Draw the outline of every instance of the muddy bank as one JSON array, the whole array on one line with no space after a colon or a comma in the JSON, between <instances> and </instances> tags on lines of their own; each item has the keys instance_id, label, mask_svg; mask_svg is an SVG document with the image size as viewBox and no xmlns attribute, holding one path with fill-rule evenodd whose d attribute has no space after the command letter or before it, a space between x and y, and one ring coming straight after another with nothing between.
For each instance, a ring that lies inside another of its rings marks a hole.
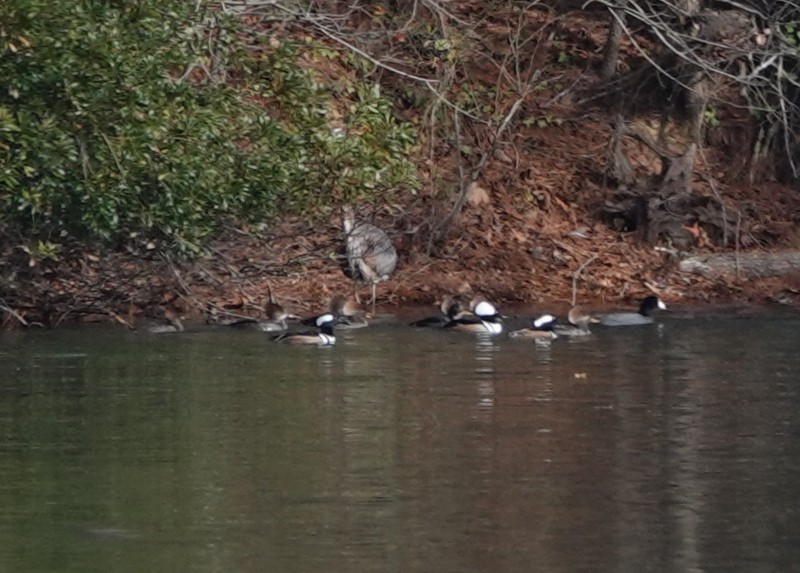
<instances>
[{"instance_id":1,"label":"muddy bank","mask_svg":"<svg viewBox=\"0 0 800 573\"><path fill-rule=\"evenodd\" d=\"M614 233L603 225L568 221L528 228L515 219L472 207L466 209L446 240L427 253L425 237L417 236L419 223L406 213L380 210L369 217L391 234L398 251L398 266L390 280L378 285L378 304L384 312L393 312L402 307L432 305L443 293L465 291L481 293L502 305L550 309L563 313L574 301L595 308L632 305L646 294L657 293L670 305L725 304L800 304L800 276L757 278L727 274L704 276L680 270L679 261L670 251L639 244L631 234ZM232 230L215 242L206 255L194 261L180 261L163 254L156 243L145 244L136 249L98 254L75 247L57 260L36 260L16 247L7 247L4 268L7 277L13 265L15 281L2 297L4 329L36 325L51 327L77 322L111 321L131 329L174 312L190 321L203 322L210 310L229 316L261 317L269 286L289 311L303 316L324 308L329 298L336 293L351 294L354 288L342 265L343 236L335 216L329 222L313 226L301 221L288 221L259 236L244 229ZM363 285L358 289L364 301L369 300L369 288Z\"/></svg>"}]
</instances>

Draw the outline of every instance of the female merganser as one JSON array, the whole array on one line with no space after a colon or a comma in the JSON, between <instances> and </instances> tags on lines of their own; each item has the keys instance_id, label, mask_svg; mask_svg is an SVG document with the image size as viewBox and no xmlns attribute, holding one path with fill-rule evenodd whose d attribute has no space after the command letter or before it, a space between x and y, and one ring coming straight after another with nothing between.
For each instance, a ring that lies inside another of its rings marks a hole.
<instances>
[{"instance_id":1,"label":"female merganser","mask_svg":"<svg viewBox=\"0 0 800 573\"><path fill-rule=\"evenodd\" d=\"M448 294L444 296L438 304L442 315L428 317L412 322L410 326L426 328L442 328L452 321L463 317L467 311L466 310L461 296L453 296Z\"/></svg>"},{"instance_id":2,"label":"female merganser","mask_svg":"<svg viewBox=\"0 0 800 573\"><path fill-rule=\"evenodd\" d=\"M173 308L167 307L164 312L163 323L149 325L145 328L146 332L153 334L157 334L181 332L185 330L178 311Z\"/></svg>"},{"instance_id":3,"label":"female merganser","mask_svg":"<svg viewBox=\"0 0 800 573\"><path fill-rule=\"evenodd\" d=\"M254 329L266 332L278 332L288 330L287 319L299 318L295 315L290 314L277 302L270 285L268 288L268 296L264 306L264 312L265 318L261 319L245 315L229 313L221 314L219 308L215 305L210 305L206 320L207 324L245 329Z\"/></svg>"},{"instance_id":4,"label":"female merganser","mask_svg":"<svg viewBox=\"0 0 800 573\"><path fill-rule=\"evenodd\" d=\"M362 328L369 325L366 314L360 306L352 299L342 295L335 295L330 299L327 312L304 319L301 324L312 326L319 326L318 322L320 318L333 314L337 319L337 329L349 329Z\"/></svg>"},{"instance_id":5,"label":"female merganser","mask_svg":"<svg viewBox=\"0 0 800 573\"><path fill-rule=\"evenodd\" d=\"M287 320L294 317L287 312L284 307L277 302L272 291L271 286L268 286L268 298L264 308L266 319L257 321L255 326L259 330L266 332L275 332L284 331L288 329Z\"/></svg>"},{"instance_id":6,"label":"female merganser","mask_svg":"<svg viewBox=\"0 0 800 573\"><path fill-rule=\"evenodd\" d=\"M329 305L329 311L335 315L338 319L337 328L342 329L353 329L367 327L369 324L367 320L366 313L357 302L352 299L342 295L337 295L331 298Z\"/></svg>"},{"instance_id":7,"label":"female merganser","mask_svg":"<svg viewBox=\"0 0 800 573\"><path fill-rule=\"evenodd\" d=\"M599 320L590 315L586 310L578 306L571 308L568 314L569 325L555 324L553 327L554 332L559 336L564 337L575 337L586 336L591 334L589 327L590 324L598 324Z\"/></svg>"}]
</instances>

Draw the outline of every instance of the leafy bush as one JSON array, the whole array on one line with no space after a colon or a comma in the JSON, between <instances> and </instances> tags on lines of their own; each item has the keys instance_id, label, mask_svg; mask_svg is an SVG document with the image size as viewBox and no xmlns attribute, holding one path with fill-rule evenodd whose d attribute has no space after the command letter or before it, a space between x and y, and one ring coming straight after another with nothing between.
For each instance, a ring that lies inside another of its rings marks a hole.
<instances>
[{"instance_id":1,"label":"leafy bush","mask_svg":"<svg viewBox=\"0 0 800 573\"><path fill-rule=\"evenodd\" d=\"M140 236L168 238L175 248L194 249L227 218L260 222L281 213L314 213L340 199L368 199L397 186L415 186L414 168L407 158L413 144L413 131L395 122L389 105L374 88L348 84L344 112L345 138L331 130L331 111L336 105L333 89L300 63L300 48L285 42L266 43L253 50L241 43L235 22L212 10L195 11L195 3L182 0L141 0L135 3L7 0L0 7L0 75L9 82L0 89L0 211L5 222L30 236L75 237L111 241Z\"/></svg>"}]
</instances>

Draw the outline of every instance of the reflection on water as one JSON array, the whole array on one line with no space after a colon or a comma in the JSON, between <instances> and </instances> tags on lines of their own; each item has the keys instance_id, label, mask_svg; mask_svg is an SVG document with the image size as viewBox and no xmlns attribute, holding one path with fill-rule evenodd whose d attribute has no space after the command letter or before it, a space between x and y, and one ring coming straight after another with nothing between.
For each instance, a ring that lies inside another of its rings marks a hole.
<instances>
[{"instance_id":1,"label":"reflection on water","mask_svg":"<svg viewBox=\"0 0 800 573\"><path fill-rule=\"evenodd\" d=\"M503 337L420 331L393 324L342 333L335 348L299 348L271 343L263 333L207 331L171 336L144 336L107 329L1 334L0 357L6 369L0 386L0 571L438 571L789 571L800 558L800 441L797 318L771 318L674 320L652 327L603 331L588 339L556 341L549 347Z\"/></svg>"}]
</instances>

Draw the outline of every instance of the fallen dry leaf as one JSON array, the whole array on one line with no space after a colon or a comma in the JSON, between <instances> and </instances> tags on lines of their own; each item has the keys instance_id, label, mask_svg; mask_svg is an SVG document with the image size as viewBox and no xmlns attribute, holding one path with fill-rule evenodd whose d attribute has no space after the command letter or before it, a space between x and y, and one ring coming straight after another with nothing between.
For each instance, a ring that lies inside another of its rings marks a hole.
<instances>
[{"instance_id":1,"label":"fallen dry leaf","mask_svg":"<svg viewBox=\"0 0 800 573\"><path fill-rule=\"evenodd\" d=\"M467 192L466 199L469 204L473 206L478 207L485 204L489 204L491 201L489 192L478 184L477 182L473 181L469 186Z\"/></svg>"}]
</instances>

